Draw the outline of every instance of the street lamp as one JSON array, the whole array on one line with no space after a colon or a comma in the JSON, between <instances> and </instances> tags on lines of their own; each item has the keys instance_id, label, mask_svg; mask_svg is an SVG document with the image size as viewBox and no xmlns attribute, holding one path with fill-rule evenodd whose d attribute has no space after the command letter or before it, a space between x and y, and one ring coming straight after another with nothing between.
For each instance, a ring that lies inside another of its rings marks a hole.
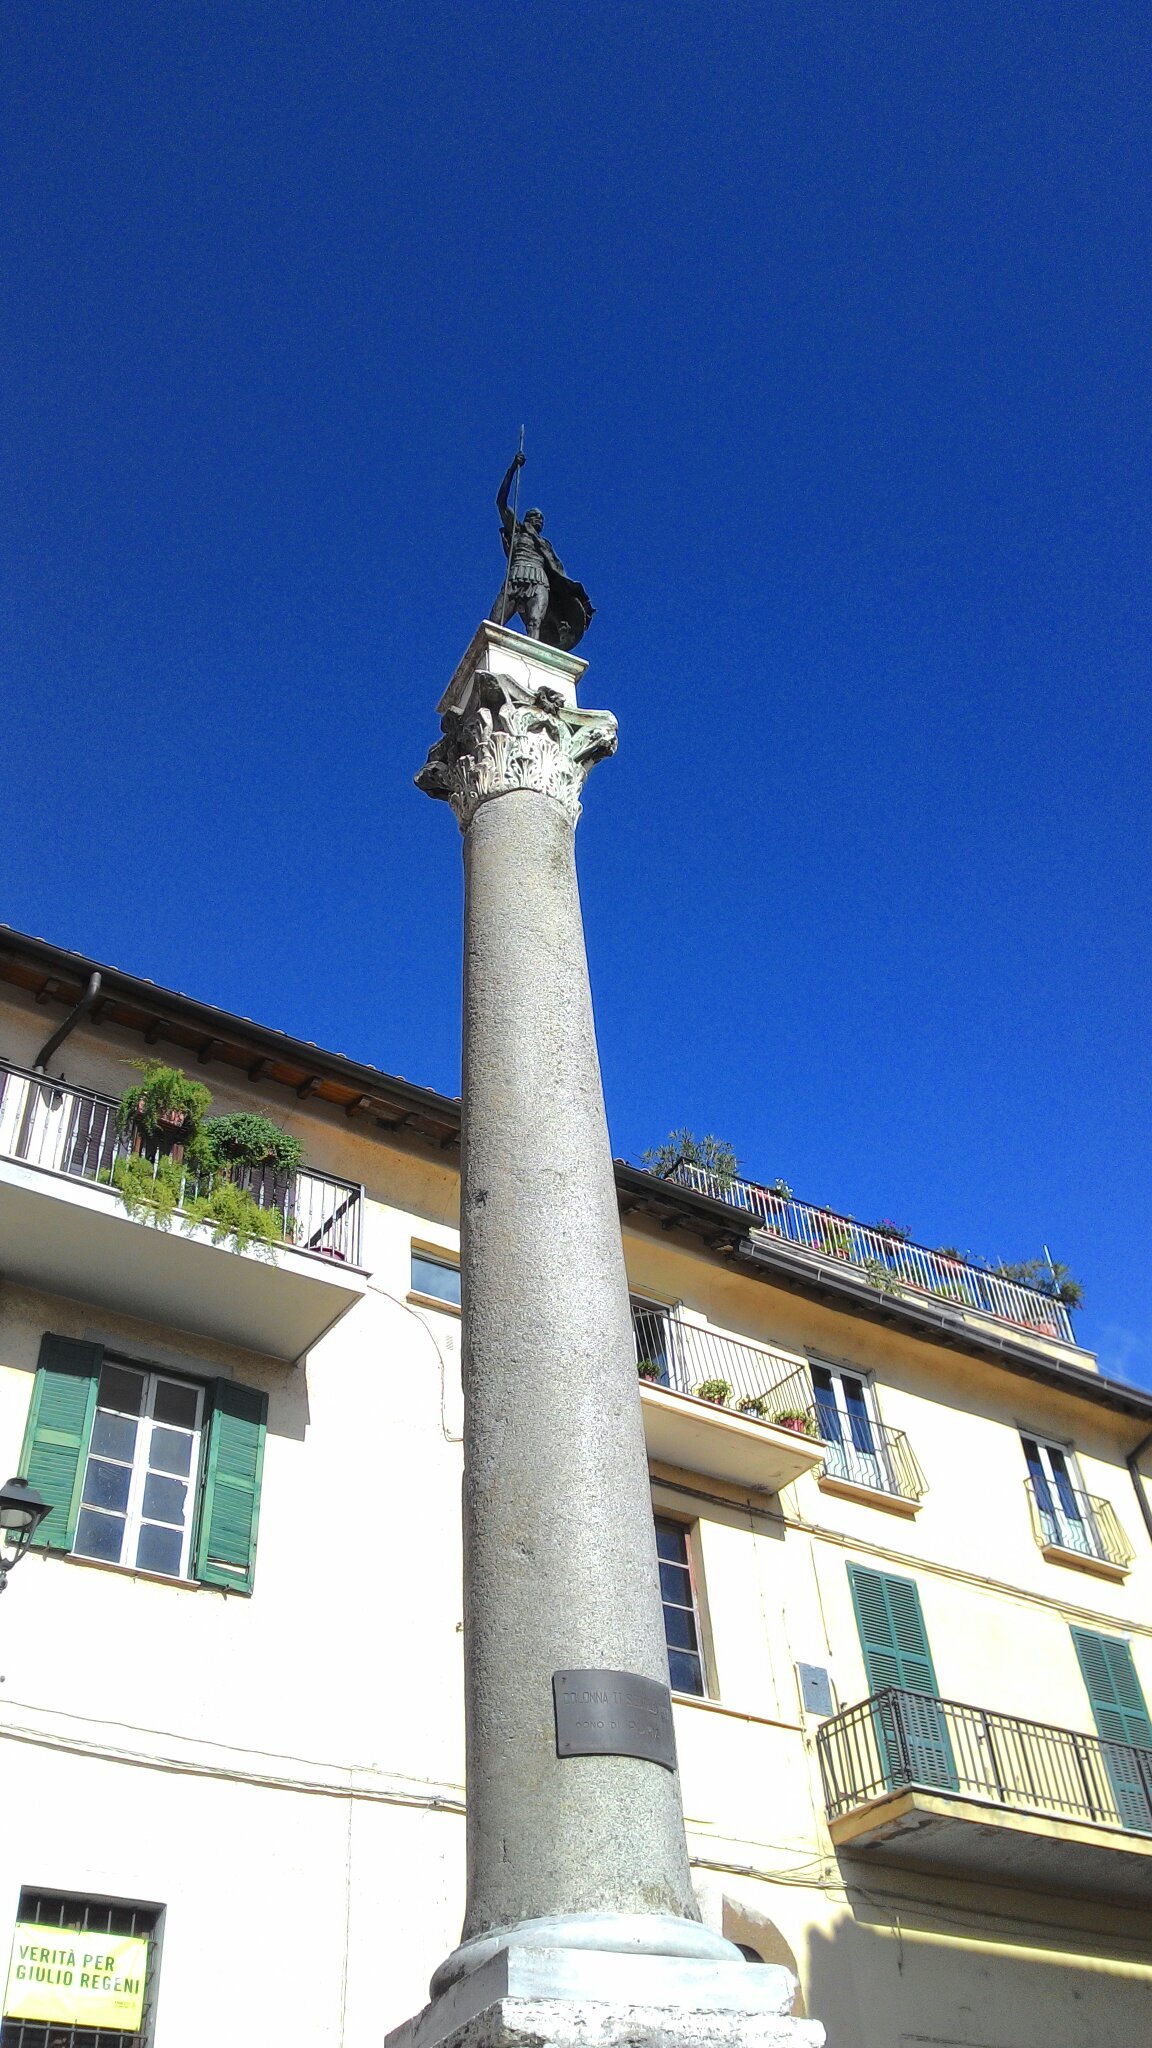
<instances>
[{"instance_id":1,"label":"street lamp","mask_svg":"<svg viewBox=\"0 0 1152 2048\"><path fill-rule=\"evenodd\" d=\"M11 1547L8 1555L0 1548L0 1593L6 1588L9 1572L25 1553L37 1528L52 1509L24 1478L18 1476L8 1480L0 1489L0 1540Z\"/></svg>"}]
</instances>

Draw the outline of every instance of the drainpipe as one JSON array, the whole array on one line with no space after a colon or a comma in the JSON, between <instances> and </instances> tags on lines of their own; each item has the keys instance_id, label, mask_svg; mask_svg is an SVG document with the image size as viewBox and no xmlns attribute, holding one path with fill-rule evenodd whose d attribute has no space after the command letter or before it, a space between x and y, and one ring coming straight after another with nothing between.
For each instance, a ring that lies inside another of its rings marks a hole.
<instances>
[{"instance_id":1,"label":"drainpipe","mask_svg":"<svg viewBox=\"0 0 1152 2048\"><path fill-rule=\"evenodd\" d=\"M38 1074L43 1073L48 1062L82 1017L91 1009L99 994L102 978L99 972L93 971L83 995L58 1028L41 1048L32 1071Z\"/></svg>"},{"instance_id":2,"label":"drainpipe","mask_svg":"<svg viewBox=\"0 0 1152 2048\"><path fill-rule=\"evenodd\" d=\"M1150 1538L1152 1538L1152 1510L1143 1481L1138 1469L1138 1460L1152 1442L1152 1431L1150 1431L1127 1457L1126 1461L1136 1494L1142 1517Z\"/></svg>"}]
</instances>

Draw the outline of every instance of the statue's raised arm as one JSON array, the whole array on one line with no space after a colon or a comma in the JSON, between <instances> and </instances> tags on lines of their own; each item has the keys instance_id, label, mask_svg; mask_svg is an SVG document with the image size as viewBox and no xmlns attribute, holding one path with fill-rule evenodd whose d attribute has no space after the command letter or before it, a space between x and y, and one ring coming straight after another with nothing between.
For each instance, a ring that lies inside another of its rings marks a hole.
<instances>
[{"instance_id":1,"label":"statue's raised arm","mask_svg":"<svg viewBox=\"0 0 1152 2048\"><path fill-rule=\"evenodd\" d=\"M510 538L515 527L515 519L508 506L508 498L512 482L519 469L524 466L525 458L522 451L518 451L504 477L498 493L496 502L504 534Z\"/></svg>"},{"instance_id":2,"label":"statue's raised arm","mask_svg":"<svg viewBox=\"0 0 1152 2048\"><path fill-rule=\"evenodd\" d=\"M568 651L578 643L590 622L594 608L583 586L565 575L561 561L542 533L545 515L536 508L526 512L521 522L507 505L512 482L526 459L520 450L511 462L499 489L496 502L501 522L501 538L508 561L507 577L490 615L500 625L518 614L529 637Z\"/></svg>"}]
</instances>

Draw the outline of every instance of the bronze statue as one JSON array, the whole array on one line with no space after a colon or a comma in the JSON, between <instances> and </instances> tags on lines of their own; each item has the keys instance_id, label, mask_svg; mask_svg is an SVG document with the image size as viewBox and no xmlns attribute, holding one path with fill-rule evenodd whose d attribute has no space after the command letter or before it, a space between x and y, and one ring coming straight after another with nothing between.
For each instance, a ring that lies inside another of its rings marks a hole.
<instances>
[{"instance_id":1,"label":"bronze statue","mask_svg":"<svg viewBox=\"0 0 1152 2048\"><path fill-rule=\"evenodd\" d=\"M506 580L491 612L492 619L501 625L518 613L528 637L567 651L575 646L585 632L595 610L583 585L567 577L560 561L550 543L542 538L543 513L537 509L528 510L521 522L508 507L508 495L513 480L526 457L519 451L504 477L496 501L501 520L502 540L509 565Z\"/></svg>"}]
</instances>

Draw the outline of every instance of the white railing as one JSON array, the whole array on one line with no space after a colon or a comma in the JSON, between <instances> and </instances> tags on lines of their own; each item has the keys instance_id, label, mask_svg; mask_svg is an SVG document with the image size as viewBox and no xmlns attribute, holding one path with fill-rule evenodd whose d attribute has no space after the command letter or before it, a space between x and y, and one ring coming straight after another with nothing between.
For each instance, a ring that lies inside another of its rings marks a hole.
<instances>
[{"instance_id":1,"label":"white railing","mask_svg":"<svg viewBox=\"0 0 1152 2048\"><path fill-rule=\"evenodd\" d=\"M984 1269L855 1222L852 1218L787 1197L744 1179L726 1180L702 1168L681 1163L668 1178L747 1213L755 1227L806 1250L862 1268L882 1292L913 1289L1070 1344L1076 1342L1066 1306L1053 1297Z\"/></svg>"},{"instance_id":2,"label":"white railing","mask_svg":"<svg viewBox=\"0 0 1152 2048\"><path fill-rule=\"evenodd\" d=\"M0 1059L0 1155L86 1181L109 1184L117 1161L133 1152L132 1142L117 1133L117 1101L87 1089L53 1081ZM260 1207L282 1210L286 1228L285 1242L353 1264L358 1263L362 1187L306 1167L291 1175L276 1175L271 1168L235 1168L232 1177L252 1194ZM191 1177L187 1184L189 1196L198 1191Z\"/></svg>"}]
</instances>

